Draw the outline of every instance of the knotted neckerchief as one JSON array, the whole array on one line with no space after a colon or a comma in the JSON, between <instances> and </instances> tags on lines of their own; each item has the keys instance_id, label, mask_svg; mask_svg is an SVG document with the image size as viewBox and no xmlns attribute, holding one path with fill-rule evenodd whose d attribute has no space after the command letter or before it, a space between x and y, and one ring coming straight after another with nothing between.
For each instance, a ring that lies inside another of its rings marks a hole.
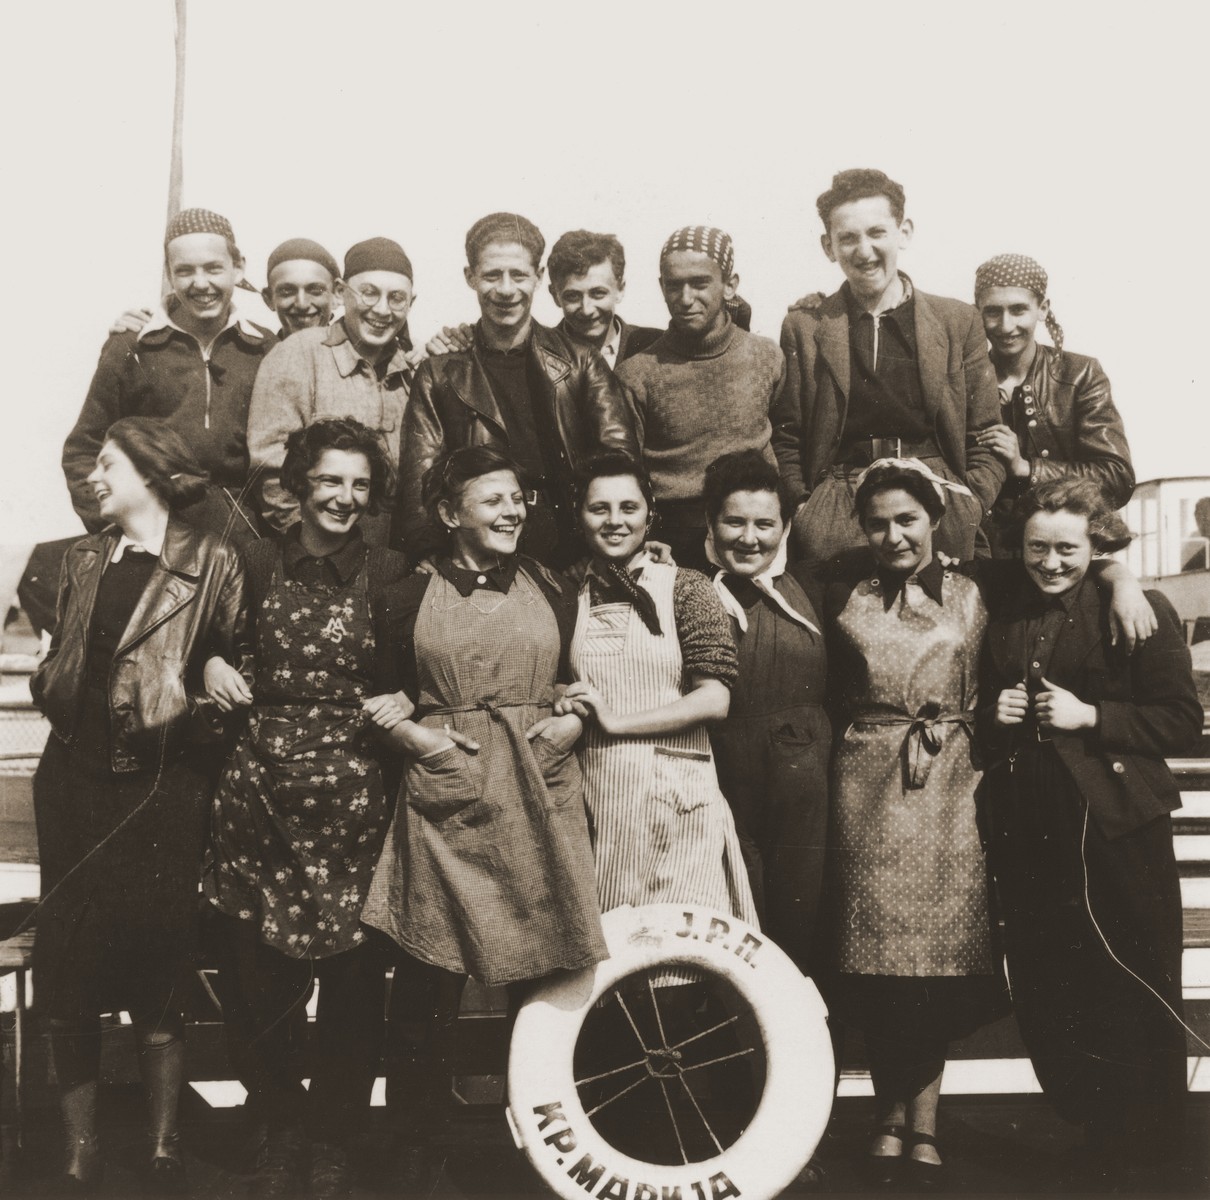
<instances>
[{"instance_id":1,"label":"knotted neckerchief","mask_svg":"<svg viewBox=\"0 0 1210 1200\"><path fill-rule=\"evenodd\" d=\"M741 576L727 570L721 561L715 548L712 528L706 533L705 552L709 562L720 569L712 581L723 607L731 617L735 619L741 632L746 632L748 627L747 616L742 604L726 584L725 579L729 574L748 581L780 608L789 619L821 637L820 630L808 619L791 605L774 586L775 581L785 573L787 560L787 547L789 528L783 535L776 554L768 566L759 574L752 576Z\"/></svg>"},{"instance_id":2,"label":"knotted neckerchief","mask_svg":"<svg viewBox=\"0 0 1210 1200\"><path fill-rule=\"evenodd\" d=\"M628 566L612 560L593 560L590 569L604 586L602 590L607 594L611 592L620 592L622 598L633 606L647 629L655 636L663 636L654 598L638 584L635 577L650 560L645 551L641 553Z\"/></svg>"}]
</instances>

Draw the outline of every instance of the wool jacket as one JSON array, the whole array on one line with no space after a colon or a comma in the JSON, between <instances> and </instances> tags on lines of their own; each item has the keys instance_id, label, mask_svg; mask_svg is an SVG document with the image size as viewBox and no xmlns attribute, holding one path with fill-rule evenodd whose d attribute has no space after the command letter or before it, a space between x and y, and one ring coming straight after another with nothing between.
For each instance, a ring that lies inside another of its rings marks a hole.
<instances>
[{"instance_id":1,"label":"wool jacket","mask_svg":"<svg viewBox=\"0 0 1210 1200\"><path fill-rule=\"evenodd\" d=\"M915 290L914 321L923 404L932 421L938 447L946 463L974 492L986 515L999 494L1006 470L996 455L976 444L975 433L999 422L998 391L978 311L968 304ZM795 496L806 498L835 461L842 440L851 382L850 324L844 295L839 291L824 299L816 312L792 310L783 321L781 345L786 357L786 379L774 408L772 441L783 478Z\"/></svg>"}]
</instances>

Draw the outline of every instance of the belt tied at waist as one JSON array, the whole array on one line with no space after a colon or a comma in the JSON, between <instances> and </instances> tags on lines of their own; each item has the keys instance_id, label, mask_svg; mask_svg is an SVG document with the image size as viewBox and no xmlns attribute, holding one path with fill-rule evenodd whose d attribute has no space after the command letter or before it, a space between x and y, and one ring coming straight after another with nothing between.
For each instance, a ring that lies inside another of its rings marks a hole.
<instances>
[{"instance_id":1,"label":"belt tied at waist","mask_svg":"<svg viewBox=\"0 0 1210 1200\"><path fill-rule=\"evenodd\" d=\"M907 726L903 749L904 787L910 789L919 789L925 785L935 756L940 753L943 743L938 726L959 725L973 738L975 714L973 710L955 714L941 714L939 704L928 702L921 706L914 717L887 713L855 718L849 726Z\"/></svg>"},{"instance_id":2,"label":"belt tied at waist","mask_svg":"<svg viewBox=\"0 0 1210 1200\"><path fill-rule=\"evenodd\" d=\"M439 716L480 711L486 712L496 721L502 720L502 710L506 709L531 707L546 708L552 707L553 701L547 699L506 702L481 701L465 705L441 706L419 709L417 714L420 719L430 716Z\"/></svg>"}]
</instances>

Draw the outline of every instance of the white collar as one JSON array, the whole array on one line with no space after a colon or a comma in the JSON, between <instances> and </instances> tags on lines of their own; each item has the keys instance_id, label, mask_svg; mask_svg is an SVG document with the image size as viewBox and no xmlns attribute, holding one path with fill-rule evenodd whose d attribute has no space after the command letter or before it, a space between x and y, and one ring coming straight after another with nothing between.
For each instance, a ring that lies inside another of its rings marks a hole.
<instances>
[{"instance_id":1,"label":"white collar","mask_svg":"<svg viewBox=\"0 0 1210 1200\"><path fill-rule=\"evenodd\" d=\"M135 542L123 533L120 537L118 542L109 561L115 563L121 560L126 550L131 549L139 550L151 554L158 559L162 553L165 534L161 534L160 538L155 542L148 541L142 542Z\"/></svg>"},{"instance_id":2,"label":"white collar","mask_svg":"<svg viewBox=\"0 0 1210 1200\"><path fill-rule=\"evenodd\" d=\"M810 620L793 608L774 586L776 580L785 574L788 554L787 546L789 533L788 527L773 559L764 571L754 576L735 576L739 578L745 578L782 610L788 618L819 636L821 631ZM708 529L705 545L706 558L719 569L713 580L713 586L724 608L736 621L741 632L746 632L748 625L746 612L732 591L726 586L725 577L733 573L726 570L718 556L714 544L712 529Z\"/></svg>"},{"instance_id":3,"label":"white collar","mask_svg":"<svg viewBox=\"0 0 1210 1200\"><path fill-rule=\"evenodd\" d=\"M162 305L155 310L152 316L135 337L138 342L151 334L169 328L174 329L200 342L196 335L186 330L173 320L166 307ZM233 326L238 326L243 334L255 340L262 340L262 334L248 319L238 314L233 303L227 321L220 334Z\"/></svg>"}]
</instances>

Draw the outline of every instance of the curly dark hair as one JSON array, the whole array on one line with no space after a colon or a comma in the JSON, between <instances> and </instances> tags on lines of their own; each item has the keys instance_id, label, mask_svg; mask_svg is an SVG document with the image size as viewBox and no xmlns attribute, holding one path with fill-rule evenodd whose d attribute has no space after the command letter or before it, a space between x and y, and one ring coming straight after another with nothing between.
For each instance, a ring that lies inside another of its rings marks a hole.
<instances>
[{"instance_id":1,"label":"curly dark hair","mask_svg":"<svg viewBox=\"0 0 1210 1200\"><path fill-rule=\"evenodd\" d=\"M563 233L552 247L547 264L547 272L553 290L569 277L582 275L597 264L608 261L612 268L617 284L621 287L625 279L625 255L622 245L615 235L580 230Z\"/></svg>"},{"instance_id":2,"label":"curly dark hair","mask_svg":"<svg viewBox=\"0 0 1210 1200\"><path fill-rule=\"evenodd\" d=\"M113 423L106 432L105 440L114 443L123 451L154 493L172 510L186 507L200 500L206 493L208 476L179 432L164 421L144 416L128 416Z\"/></svg>"},{"instance_id":3,"label":"curly dark hair","mask_svg":"<svg viewBox=\"0 0 1210 1200\"><path fill-rule=\"evenodd\" d=\"M511 471L523 485L523 473L517 463L497 448L487 445L456 448L436 460L425 473L422 480L422 501L432 520L441 525L438 509L442 501L454 506L459 503L467 485L476 478L499 471Z\"/></svg>"},{"instance_id":4,"label":"curly dark hair","mask_svg":"<svg viewBox=\"0 0 1210 1200\"><path fill-rule=\"evenodd\" d=\"M491 244L519 244L530 254L535 272L539 269L545 248L545 240L538 227L526 218L517 214L505 212L496 212L479 219L468 231L465 238L465 247L468 265L474 269L487 246Z\"/></svg>"},{"instance_id":5,"label":"curly dark hair","mask_svg":"<svg viewBox=\"0 0 1210 1200\"><path fill-rule=\"evenodd\" d=\"M642 464L623 451L612 450L598 453L583 461L576 470L573 487L574 504L577 514L582 507L592 482L600 478L623 477L629 476L635 479L648 506L649 515L655 515L655 499L652 484Z\"/></svg>"},{"instance_id":6,"label":"curly dark hair","mask_svg":"<svg viewBox=\"0 0 1210 1200\"><path fill-rule=\"evenodd\" d=\"M1039 483L1023 495L1014 506L1013 519L1014 542L1019 546L1028 519L1037 512L1066 512L1086 517L1090 541L1096 553L1112 553L1125 548L1133 536L1123 521L1111 507L1099 485L1094 480L1073 476Z\"/></svg>"},{"instance_id":7,"label":"curly dark hair","mask_svg":"<svg viewBox=\"0 0 1210 1200\"><path fill-rule=\"evenodd\" d=\"M322 418L292 432L286 440L286 452L280 474L281 486L301 501L310 493L311 485L308 475L328 449L362 453L369 463L371 475L370 495L367 511L372 514L379 513L384 497L394 491L395 473L381 434L353 418Z\"/></svg>"},{"instance_id":8,"label":"curly dark hair","mask_svg":"<svg viewBox=\"0 0 1210 1200\"><path fill-rule=\"evenodd\" d=\"M897 222L903 223L906 199L903 187L880 170L858 168L840 171L833 176L831 187L819 196L816 203L818 212L826 231L830 232L830 218L835 209L844 204L862 199L879 196L886 197Z\"/></svg>"},{"instance_id":9,"label":"curly dark hair","mask_svg":"<svg viewBox=\"0 0 1210 1200\"><path fill-rule=\"evenodd\" d=\"M903 490L919 502L934 523L940 520L945 510L945 503L933 484L918 471L889 463L885 465L874 465L858 489L854 501L855 514L863 527L867 510L874 497L886 491Z\"/></svg>"},{"instance_id":10,"label":"curly dark hair","mask_svg":"<svg viewBox=\"0 0 1210 1200\"><path fill-rule=\"evenodd\" d=\"M777 497L783 521L788 521L795 509L795 500L783 482L776 467L758 450L747 449L727 453L717 458L706 467L703 484L703 498L707 514L711 520L717 517L728 497L738 491L771 492Z\"/></svg>"}]
</instances>

